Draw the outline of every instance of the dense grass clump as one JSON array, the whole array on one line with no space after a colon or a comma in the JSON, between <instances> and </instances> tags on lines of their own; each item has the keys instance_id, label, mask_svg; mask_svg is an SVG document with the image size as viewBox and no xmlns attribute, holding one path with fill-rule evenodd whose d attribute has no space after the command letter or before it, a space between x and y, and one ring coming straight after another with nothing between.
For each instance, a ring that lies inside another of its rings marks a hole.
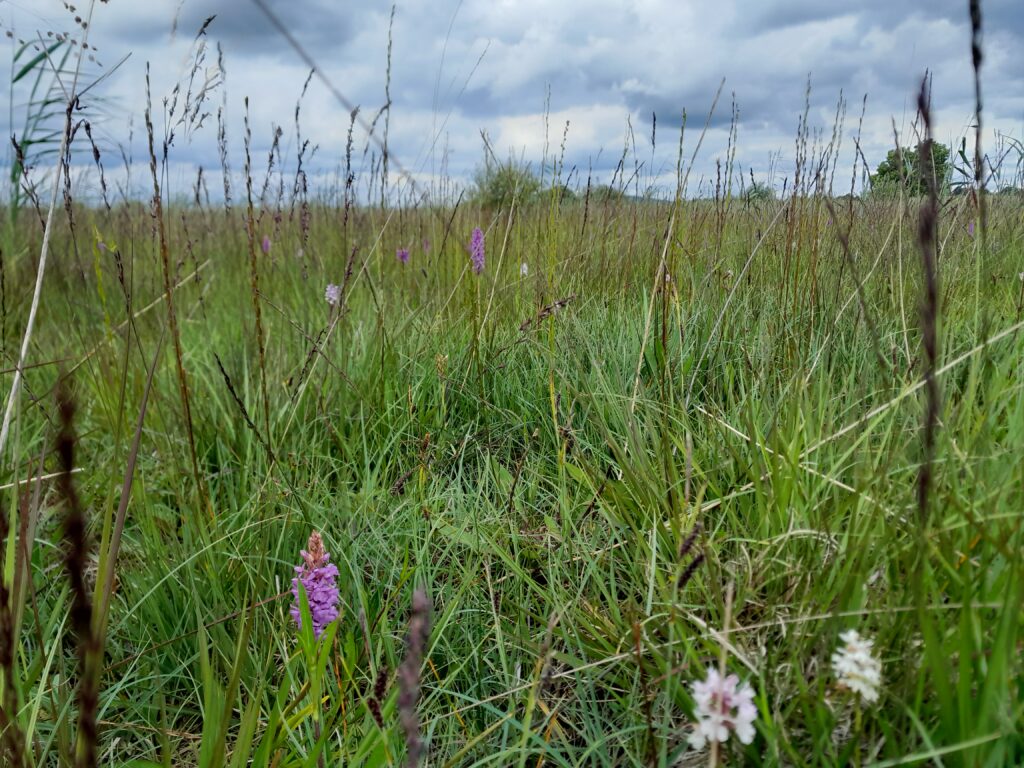
<instances>
[{"instance_id":1,"label":"dense grass clump","mask_svg":"<svg viewBox=\"0 0 1024 768\"><path fill-rule=\"evenodd\" d=\"M731 740L722 756L766 764L839 764L942 756L943 764L1002 765L1021 760L1021 509L1024 504L1020 205L1005 199L989 202L986 240L969 235L970 199L952 200L940 221L939 413L930 504L922 514L916 495L924 407L918 306L923 292L914 201L854 202L840 210L819 196L775 202L543 204L510 210L391 210L310 206L305 215L255 216L256 258L248 257L245 212L194 206L164 210L185 387L181 387L167 316L159 241L139 206L75 211L75 229L58 231L36 332L17 434L18 482L59 470L52 448L61 423L53 393L62 380L77 406L74 487L87 519L92 561L84 568L104 635L98 708L101 763L297 764L321 754L348 765L400 763L409 720L397 712L413 593L420 589L430 608L415 702L423 754L434 765L670 765L686 759L694 711L691 684L720 663L755 689L757 738L747 747ZM73 749L77 668L60 540L65 508L53 479L8 485L4 507L23 544L6 552L16 618L13 674L19 704L7 719L24 733L33 764L50 764ZM315 529L339 570L340 618L318 643L291 619L293 565ZM879 701L868 705L840 687L828 661L848 628L872 639L883 670ZM16 349L28 297L9 288L4 347ZM30 286L34 264L28 257L6 262L7 286ZM468 242L476 225L486 232L486 267L473 273ZM253 301L262 306L262 346L254 335ZM40 235L28 218L23 229L30 254ZM342 286L337 305L323 300L327 283ZM102 579L119 536L112 583Z\"/></svg>"}]
</instances>

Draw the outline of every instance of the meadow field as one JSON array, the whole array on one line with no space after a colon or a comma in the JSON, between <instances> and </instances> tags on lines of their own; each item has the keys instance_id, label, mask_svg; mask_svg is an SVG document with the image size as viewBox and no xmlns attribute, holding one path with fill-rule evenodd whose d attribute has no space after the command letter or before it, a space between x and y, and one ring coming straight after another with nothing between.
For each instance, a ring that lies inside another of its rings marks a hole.
<instances>
[{"instance_id":1,"label":"meadow field","mask_svg":"<svg viewBox=\"0 0 1024 768\"><path fill-rule=\"evenodd\" d=\"M836 154L855 149L803 133L784 194L750 194L727 160L707 194L685 194L703 122L692 118L681 135L677 195L646 195L630 151L610 186L567 174L555 150L537 191L492 199L468 189L406 186L381 196L382 168L341 159L345 172L329 192L309 190L295 158L249 159L229 197L197 180L196 189L167 189L157 128L152 199L65 198L51 176L8 218L2 264L3 440L0 626L3 765L228 766L500 766L873 765L1006 766L1024 764L1024 531L1024 195L941 185L833 195ZM694 738L711 719L731 738ZM733 703L707 693L716 684Z\"/></svg>"}]
</instances>

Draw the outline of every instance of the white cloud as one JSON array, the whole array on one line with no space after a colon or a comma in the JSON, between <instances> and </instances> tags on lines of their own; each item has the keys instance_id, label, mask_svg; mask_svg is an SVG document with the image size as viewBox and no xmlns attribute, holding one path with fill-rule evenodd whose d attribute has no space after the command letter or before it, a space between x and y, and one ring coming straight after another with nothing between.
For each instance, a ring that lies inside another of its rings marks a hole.
<instances>
[{"instance_id":1,"label":"white cloud","mask_svg":"<svg viewBox=\"0 0 1024 768\"><path fill-rule=\"evenodd\" d=\"M713 4L655 0L624 3L613 0L467 0L442 4L418 0L398 5L394 19L389 144L397 165L423 179L445 169L465 179L484 156L479 132L486 131L498 153L513 152L538 165L545 147L558 153L565 121L570 121L566 162L584 170L591 165L606 181L621 154L628 118L645 172L662 181L674 173L680 113L688 111L687 158L723 76L727 83L693 177L714 176L714 161L725 153L733 93L740 112L738 162L762 177L781 151L780 176L790 172L795 129L803 109L808 72L812 83L810 121L828 137L840 88L847 99L846 132L855 129L862 95L869 94L861 148L873 164L892 146L893 117L904 141L909 141L916 89L926 68L933 73L937 136L950 141L962 134L974 111L966 9L952 0L870 0L856 5L830 0L776 0L755 5L739 0L721 0ZM108 147L127 143L132 124L134 159L143 158L144 67L151 62L155 110L187 70L187 55L196 27L209 15L218 14L209 31L210 42L223 44L232 172L241 168L243 98L249 95L255 165L264 164L274 125L282 126L284 155L295 164L294 108L309 69L248 0L148 0L97 5L91 34L107 67L131 51L130 61L98 89L108 100L105 119L94 101L86 112ZM390 3L377 0L346 8L327 0L271 0L272 6L334 84L370 120L384 103ZM1017 63L1024 38L1024 15L1014 11L1019 0L992 0L986 4L985 120L987 128L1020 136L1024 112L1024 75ZM324 86L314 80L302 103L302 134L320 147L311 170L329 175L343 162L349 115ZM17 32L72 29L73 24L58 0L23 0L3 6ZM213 121L189 141L179 136L171 155L179 167L220 168ZM359 130L355 161L360 168L378 151ZM657 152L650 154L651 113L658 114ZM854 155L850 138L843 144L847 170ZM216 113L223 96L218 92L206 108ZM550 88L547 138L543 112Z\"/></svg>"}]
</instances>

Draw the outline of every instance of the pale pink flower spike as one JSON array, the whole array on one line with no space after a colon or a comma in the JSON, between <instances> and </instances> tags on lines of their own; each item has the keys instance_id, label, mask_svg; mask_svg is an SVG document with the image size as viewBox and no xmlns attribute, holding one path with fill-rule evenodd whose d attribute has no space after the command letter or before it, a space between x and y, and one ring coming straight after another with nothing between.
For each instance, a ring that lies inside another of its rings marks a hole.
<instances>
[{"instance_id":1,"label":"pale pink flower spike","mask_svg":"<svg viewBox=\"0 0 1024 768\"><path fill-rule=\"evenodd\" d=\"M741 684L737 675L731 674L723 678L715 668L709 667L706 680L694 682L692 690L696 705L695 717L697 721L695 729L689 739L690 745L697 750L703 749L708 742L725 743L732 732L742 744L750 744L754 739L756 732L753 724L757 714L757 709L753 702L754 692L748 683Z\"/></svg>"}]
</instances>

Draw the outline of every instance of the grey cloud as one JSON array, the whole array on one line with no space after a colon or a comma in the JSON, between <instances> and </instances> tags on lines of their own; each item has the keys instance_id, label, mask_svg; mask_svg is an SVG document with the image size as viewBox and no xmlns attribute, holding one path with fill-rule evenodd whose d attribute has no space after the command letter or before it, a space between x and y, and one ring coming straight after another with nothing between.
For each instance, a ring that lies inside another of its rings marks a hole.
<instances>
[{"instance_id":1,"label":"grey cloud","mask_svg":"<svg viewBox=\"0 0 1024 768\"><path fill-rule=\"evenodd\" d=\"M217 15L209 30L210 38L224 42L225 48L235 54L271 54L285 51L280 34L251 0L192 0L184 5L179 22L179 30L184 34L189 34L200 26L208 16ZM341 14L339 4L334 0L266 0L268 6L282 21L293 35L318 56L336 56L342 54L345 46L354 36L363 15L358 9L352 8Z\"/></svg>"},{"instance_id":2,"label":"grey cloud","mask_svg":"<svg viewBox=\"0 0 1024 768\"><path fill-rule=\"evenodd\" d=\"M232 55L287 55L288 50L279 33L252 0L180 0L172 5L145 0L151 10L140 13L137 7L127 14L113 13L105 14L96 30L116 39L121 45L153 53L170 40L172 33L186 40L196 34L208 18L215 17L207 32L210 39L221 42ZM344 45L351 41L361 22L365 10L339 13L339 5L331 0L266 0L266 4L294 35L317 56L337 55Z\"/></svg>"},{"instance_id":3,"label":"grey cloud","mask_svg":"<svg viewBox=\"0 0 1024 768\"><path fill-rule=\"evenodd\" d=\"M894 2L890 0L863 0L855 4L839 0L777 0L776 2L760 4L757 10L745 17L746 22L745 29L749 32L797 27L847 16L856 16L863 29L894 26L904 20L915 17L934 19L945 19L956 22L967 21L967 4L961 0L931 0L927 2Z\"/></svg>"},{"instance_id":4,"label":"grey cloud","mask_svg":"<svg viewBox=\"0 0 1024 768\"><path fill-rule=\"evenodd\" d=\"M932 70L937 98L965 104L973 97L973 87L969 75L969 51L965 37L960 48L952 48L949 40L934 41L928 37L934 30L915 23L913 13L906 11L894 24L883 25L877 17L857 17L857 34L838 35L829 41L826 54L809 60L795 58L787 52L757 46L756 37L734 46L747 52L720 61L721 73L727 78L727 90L735 91L740 108L740 122L749 127L771 127L784 132L795 127L795 117L803 108L805 82L810 75L813 103L834 103L841 89L850 102L868 94L871 109L897 112L926 69ZM655 81L650 82L653 94L627 94L626 103L642 115L652 111L678 113L680 106L707 103L710 83L687 83L680 77L677 87L661 90ZM889 57L872 56L870 45L862 42L861 33L872 26L884 26L888 33L900 36ZM1020 77L991 67L985 74L1005 87ZM775 19L779 23L802 9L790 2L788 11ZM711 124L718 125L728 121L728 110L718 112ZM807 18L826 18L825 12L819 9ZM998 61L1001 69L1008 66L1009 58L1003 55Z\"/></svg>"}]
</instances>

